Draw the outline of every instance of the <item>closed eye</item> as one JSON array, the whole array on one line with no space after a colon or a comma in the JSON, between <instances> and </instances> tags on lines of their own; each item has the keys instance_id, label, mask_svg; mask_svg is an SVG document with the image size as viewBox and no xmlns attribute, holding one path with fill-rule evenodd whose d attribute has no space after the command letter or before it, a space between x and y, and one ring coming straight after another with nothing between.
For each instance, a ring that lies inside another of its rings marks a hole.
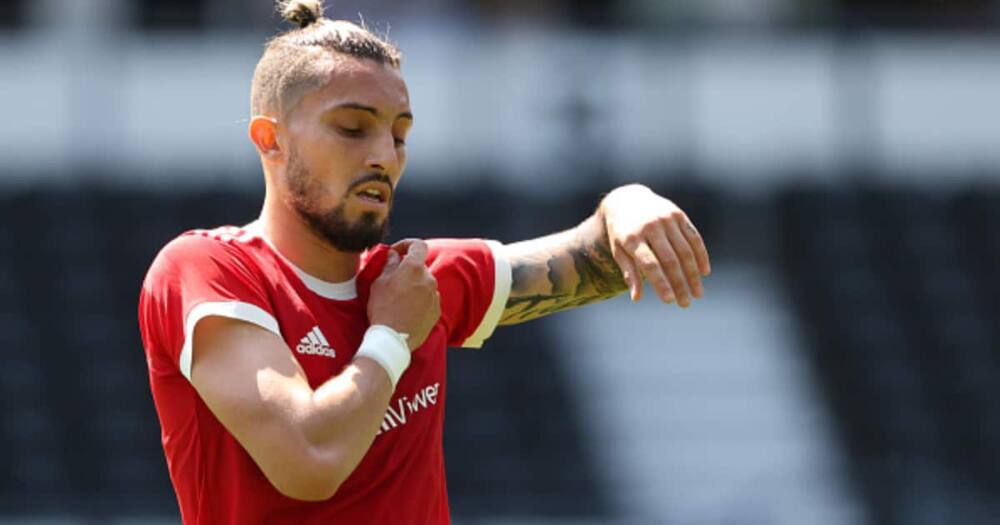
<instances>
[{"instance_id":1,"label":"closed eye","mask_svg":"<svg viewBox=\"0 0 1000 525\"><path fill-rule=\"evenodd\" d=\"M356 137L361 136L362 132L362 128L355 128L339 127L340 131L347 136L352 137Z\"/></svg>"}]
</instances>

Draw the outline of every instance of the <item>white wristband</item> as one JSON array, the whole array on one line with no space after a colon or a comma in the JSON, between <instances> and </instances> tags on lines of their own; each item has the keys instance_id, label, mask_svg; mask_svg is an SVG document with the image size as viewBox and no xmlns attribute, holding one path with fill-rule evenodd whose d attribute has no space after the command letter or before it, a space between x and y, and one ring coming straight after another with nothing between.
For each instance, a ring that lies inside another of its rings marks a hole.
<instances>
[{"instance_id":1,"label":"white wristband","mask_svg":"<svg viewBox=\"0 0 1000 525\"><path fill-rule=\"evenodd\" d=\"M389 376L394 389L399 378L411 363L411 353L407 343L407 334L400 333L385 325L371 325L367 331L355 357L366 357L375 361L385 369Z\"/></svg>"}]
</instances>

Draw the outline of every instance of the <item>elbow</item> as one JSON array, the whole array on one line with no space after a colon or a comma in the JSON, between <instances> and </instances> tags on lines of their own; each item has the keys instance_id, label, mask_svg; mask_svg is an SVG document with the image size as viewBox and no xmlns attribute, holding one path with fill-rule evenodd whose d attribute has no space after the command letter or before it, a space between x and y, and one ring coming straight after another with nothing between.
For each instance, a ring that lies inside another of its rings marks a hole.
<instances>
[{"instance_id":1,"label":"elbow","mask_svg":"<svg viewBox=\"0 0 1000 525\"><path fill-rule=\"evenodd\" d=\"M333 497L339 488L339 483L331 483L325 480L311 480L297 479L297 480L281 483L271 483L280 493L289 498L301 501L310 502L318 502L327 500Z\"/></svg>"},{"instance_id":2,"label":"elbow","mask_svg":"<svg viewBox=\"0 0 1000 525\"><path fill-rule=\"evenodd\" d=\"M339 462L318 451L305 451L294 461L287 462L283 470L267 477L276 490L286 497L302 501L314 502L325 501L334 496L347 476L342 474L339 466Z\"/></svg>"}]
</instances>

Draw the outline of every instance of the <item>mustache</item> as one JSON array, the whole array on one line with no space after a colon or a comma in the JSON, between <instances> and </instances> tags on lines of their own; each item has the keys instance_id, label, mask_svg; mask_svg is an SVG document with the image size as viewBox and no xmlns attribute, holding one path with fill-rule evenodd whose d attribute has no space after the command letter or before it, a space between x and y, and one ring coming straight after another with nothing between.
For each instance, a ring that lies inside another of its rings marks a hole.
<instances>
[{"instance_id":1,"label":"mustache","mask_svg":"<svg viewBox=\"0 0 1000 525\"><path fill-rule=\"evenodd\" d=\"M360 185L371 182L378 182L383 183L389 186L391 192L394 192L394 186L390 177L383 173L374 172L363 175L351 183L348 189L349 192L352 191Z\"/></svg>"}]
</instances>

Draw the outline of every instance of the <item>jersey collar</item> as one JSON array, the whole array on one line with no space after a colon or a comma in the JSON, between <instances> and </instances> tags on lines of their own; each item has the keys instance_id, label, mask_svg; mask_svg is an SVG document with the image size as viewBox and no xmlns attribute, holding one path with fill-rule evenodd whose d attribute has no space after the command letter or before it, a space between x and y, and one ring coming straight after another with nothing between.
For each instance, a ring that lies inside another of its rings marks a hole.
<instances>
[{"instance_id":1,"label":"jersey collar","mask_svg":"<svg viewBox=\"0 0 1000 525\"><path fill-rule=\"evenodd\" d=\"M307 273L281 254L265 235L258 220L244 226L244 230L261 239L296 273L306 288L320 296L328 299L345 301L357 298L356 276L344 282L331 282L320 279Z\"/></svg>"}]
</instances>

